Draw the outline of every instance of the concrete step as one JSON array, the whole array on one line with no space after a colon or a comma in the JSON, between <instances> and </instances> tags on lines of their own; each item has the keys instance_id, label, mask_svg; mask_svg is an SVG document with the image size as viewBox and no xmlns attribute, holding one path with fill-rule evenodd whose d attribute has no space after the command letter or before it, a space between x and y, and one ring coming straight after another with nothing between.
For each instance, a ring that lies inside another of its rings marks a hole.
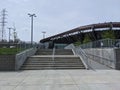
<instances>
[{"instance_id":1,"label":"concrete step","mask_svg":"<svg viewBox=\"0 0 120 90\"><path fill-rule=\"evenodd\" d=\"M57 62L55 63L59 62L63 63L61 62L65 63L63 62L68 63L70 62L71 63L77 62L76 63L82 62L79 60L53 60L55 61L51 60L32 60L34 61L30 60L25 61L28 63L30 62L33 63L40 63L38 62L43 63L41 62L45 63L52 62Z\"/></svg>"},{"instance_id":2,"label":"concrete step","mask_svg":"<svg viewBox=\"0 0 120 90\"><path fill-rule=\"evenodd\" d=\"M58 63L81 63L81 61L75 60L69 61L71 60L57 60L51 61L53 60L48 61L44 60L44 61L39 60L41 61L34 61L30 60L32 61L26 61L26 63L48 63L52 62L53 64L53 62Z\"/></svg>"},{"instance_id":3,"label":"concrete step","mask_svg":"<svg viewBox=\"0 0 120 90\"><path fill-rule=\"evenodd\" d=\"M36 52L35 56L36 55L52 55L52 52Z\"/></svg>"},{"instance_id":4,"label":"concrete step","mask_svg":"<svg viewBox=\"0 0 120 90\"><path fill-rule=\"evenodd\" d=\"M26 62L23 64L34 64L32 65L37 64L35 65L39 64L37 65L44 64L42 65L50 64L54 64L52 63L59 64L81 64L81 62Z\"/></svg>"},{"instance_id":5,"label":"concrete step","mask_svg":"<svg viewBox=\"0 0 120 90\"><path fill-rule=\"evenodd\" d=\"M60 69L58 70L65 69L85 69L85 67L40 67L42 68L36 67L24 67L20 69L23 70L49 70Z\"/></svg>"},{"instance_id":6,"label":"concrete step","mask_svg":"<svg viewBox=\"0 0 120 90\"><path fill-rule=\"evenodd\" d=\"M52 53L52 50L40 50L38 51L37 51L36 55L28 58L25 62L21 68L21 70L38 70L53 69L85 69L84 65L83 64L79 57L78 57L74 55L73 54L72 50L56 50L55 54L58 54L54 56L54 60L52 56L53 55L47 55ZM38 55L41 54L43 55Z\"/></svg>"},{"instance_id":7,"label":"concrete step","mask_svg":"<svg viewBox=\"0 0 120 90\"><path fill-rule=\"evenodd\" d=\"M68 60L73 60L73 59L77 60L81 59L78 57L74 57L76 56L71 57L67 56L69 57L65 56L60 57L62 56L56 56L58 57L54 56L54 59L61 60L65 59ZM32 60L34 59L35 60L52 60L53 59L52 55L51 57L44 56L46 57L30 57L27 59Z\"/></svg>"},{"instance_id":8,"label":"concrete step","mask_svg":"<svg viewBox=\"0 0 120 90\"><path fill-rule=\"evenodd\" d=\"M72 50L60 49L56 49L55 51L55 55L73 55L73 54Z\"/></svg>"},{"instance_id":9,"label":"concrete step","mask_svg":"<svg viewBox=\"0 0 120 90\"><path fill-rule=\"evenodd\" d=\"M64 58L29 58L26 60L33 61L53 61L54 60L59 61L63 60L68 61L73 61L77 60L80 61L80 58L68 58L62 57Z\"/></svg>"},{"instance_id":10,"label":"concrete step","mask_svg":"<svg viewBox=\"0 0 120 90\"><path fill-rule=\"evenodd\" d=\"M73 55L73 54L72 50L68 50L64 49L60 50L62 49L56 49L55 51L55 55ZM38 50L35 55L52 55L53 54L53 50L49 49L48 50L46 49L44 50Z\"/></svg>"},{"instance_id":11,"label":"concrete step","mask_svg":"<svg viewBox=\"0 0 120 90\"><path fill-rule=\"evenodd\" d=\"M73 53L71 52L55 52L55 55L73 55Z\"/></svg>"},{"instance_id":12,"label":"concrete step","mask_svg":"<svg viewBox=\"0 0 120 90\"><path fill-rule=\"evenodd\" d=\"M79 63L73 62L46 62L48 63L44 62L33 63L29 62L26 62L22 65L54 65L52 64L59 65L83 65L80 61Z\"/></svg>"},{"instance_id":13,"label":"concrete step","mask_svg":"<svg viewBox=\"0 0 120 90\"><path fill-rule=\"evenodd\" d=\"M35 55L52 55L53 51L52 49L41 49L37 51Z\"/></svg>"},{"instance_id":14,"label":"concrete step","mask_svg":"<svg viewBox=\"0 0 120 90\"><path fill-rule=\"evenodd\" d=\"M74 65L68 64L64 64L58 65L60 64L54 64L44 65L40 64L42 65L30 65L26 64L28 65L23 65L23 67L83 67L82 63L81 65L75 64Z\"/></svg>"}]
</instances>

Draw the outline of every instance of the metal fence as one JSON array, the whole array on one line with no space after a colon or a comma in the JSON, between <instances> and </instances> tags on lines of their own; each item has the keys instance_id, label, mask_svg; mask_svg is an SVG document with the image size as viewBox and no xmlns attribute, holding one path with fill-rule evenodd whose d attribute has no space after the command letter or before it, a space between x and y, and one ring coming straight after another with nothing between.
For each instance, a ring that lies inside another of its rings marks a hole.
<instances>
[{"instance_id":1,"label":"metal fence","mask_svg":"<svg viewBox=\"0 0 120 90\"><path fill-rule=\"evenodd\" d=\"M20 53L16 54L15 63L15 70L19 70L20 68L23 64L27 58L27 57L31 56L35 54L37 50L36 48L30 48L32 49L28 49Z\"/></svg>"},{"instance_id":2,"label":"metal fence","mask_svg":"<svg viewBox=\"0 0 120 90\"><path fill-rule=\"evenodd\" d=\"M0 48L15 48L19 50L23 50L36 47L39 45L37 44L36 43L31 45L30 43L0 43Z\"/></svg>"},{"instance_id":3,"label":"metal fence","mask_svg":"<svg viewBox=\"0 0 120 90\"><path fill-rule=\"evenodd\" d=\"M115 58L115 50L116 48L120 48L120 39L104 39L100 40L84 44L83 44L77 47L81 47L82 50L83 48L83 50L91 60L95 61L99 63L107 66L111 68L115 68L116 59Z\"/></svg>"},{"instance_id":4,"label":"metal fence","mask_svg":"<svg viewBox=\"0 0 120 90\"><path fill-rule=\"evenodd\" d=\"M64 48L67 49L72 49L75 55L78 55L82 61L85 66L86 69L90 69L90 67L88 61L88 57L86 53L84 52L85 51L80 48L82 47L76 47L72 44L69 45Z\"/></svg>"},{"instance_id":5,"label":"metal fence","mask_svg":"<svg viewBox=\"0 0 120 90\"><path fill-rule=\"evenodd\" d=\"M99 40L97 41L91 42L84 44L83 44L79 46L83 49L88 48L120 48L120 39L101 39L103 40Z\"/></svg>"},{"instance_id":6,"label":"metal fence","mask_svg":"<svg viewBox=\"0 0 120 90\"><path fill-rule=\"evenodd\" d=\"M66 49L72 49L76 55L78 55L80 57L84 64L87 69L108 69L113 68L114 70L116 62L115 56L115 52L113 46L112 47L112 48L108 48L107 45L105 48L101 48L100 46L100 48L96 46L96 47L93 48L87 45L90 45L88 44L85 46L87 47L81 48L81 46L76 46L76 47L72 44L68 46L67 45ZM107 43L103 42L105 40L100 40L105 44ZM111 45L107 44L108 45L110 46ZM107 41L106 39L105 41ZM95 64L97 65L94 65Z\"/></svg>"}]
</instances>

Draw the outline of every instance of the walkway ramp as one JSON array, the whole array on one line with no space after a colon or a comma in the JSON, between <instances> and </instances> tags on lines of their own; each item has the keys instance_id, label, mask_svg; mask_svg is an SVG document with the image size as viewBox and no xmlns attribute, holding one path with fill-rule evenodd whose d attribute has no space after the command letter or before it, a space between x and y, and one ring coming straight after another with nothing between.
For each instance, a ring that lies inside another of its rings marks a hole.
<instances>
[{"instance_id":1,"label":"walkway ramp","mask_svg":"<svg viewBox=\"0 0 120 90\"><path fill-rule=\"evenodd\" d=\"M53 56L52 54L51 56L52 50L41 50L37 51L36 55L34 56L29 57L25 62L22 67L21 70L47 70L51 69L49 70L60 69L85 69L85 67L79 57L74 55L73 54L72 50L62 50L58 49L60 50L54 50L56 51L54 57ZM49 54L51 55L48 55Z\"/></svg>"}]
</instances>

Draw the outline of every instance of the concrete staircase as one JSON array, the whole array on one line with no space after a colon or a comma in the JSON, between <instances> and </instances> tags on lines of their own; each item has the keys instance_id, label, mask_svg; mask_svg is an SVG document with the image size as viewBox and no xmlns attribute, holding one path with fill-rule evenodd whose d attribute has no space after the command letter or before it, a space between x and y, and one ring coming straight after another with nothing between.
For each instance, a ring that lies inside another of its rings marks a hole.
<instances>
[{"instance_id":1,"label":"concrete staircase","mask_svg":"<svg viewBox=\"0 0 120 90\"><path fill-rule=\"evenodd\" d=\"M37 50L37 51L35 55L52 55L53 51L52 49L41 49Z\"/></svg>"},{"instance_id":2,"label":"concrete staircase","mask_svg":"<svg viewBox=\"0 0 120 90\"><path fill-rule=\"evenodd\" d=\"M56 49L55 51L55 55L73 55L73 54L72 50L59 49Z\"/></svg>"},{"instance_id":3,"label":"concrete staircase","mask_svg":"<svg viewBox=\"0 0 120 90\"><path fill-rule=\"evenodd\" d=\"M53 58L51 54L52 54L52 50L38 50L35 56L29 57L25 62L21 68L21 70L43 70L48 69L46 70L51 69L51 70L56 69L85 69L85 68L82 62L78 56L73 55L72 50L62 50L58 49L60 50L56 50L55 55L53 60Z\"/></svg>"}]
</instances>

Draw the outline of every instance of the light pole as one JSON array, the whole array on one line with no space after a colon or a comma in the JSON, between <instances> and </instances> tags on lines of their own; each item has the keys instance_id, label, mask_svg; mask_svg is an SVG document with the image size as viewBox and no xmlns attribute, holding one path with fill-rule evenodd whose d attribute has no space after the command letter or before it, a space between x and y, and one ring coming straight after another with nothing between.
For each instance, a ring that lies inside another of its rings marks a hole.
<instances>
[{"instance_id":1,"label":"light pole","mask_svg":"<svg viewBox=\"0 0 120 90\"><path fill-rule=\"evenodd\" d=\"M9 28L9 44L10 42L10 36L12 27L11 29L9 26L8 30Z\"/></svg>"},{"instance_id":2,"label":"light pole","mask_svg":"<svg viewBox=\"0 0 120 90\"><path fill-rule=\"evenodd\" d=\"M45 31L41 32L43 33L43 40L45 37L46 32Z\"/></svg>"},{"instance_id":3,"label":"light pole","mask_svg":"<svg viewBox=\"0 0 120 90\"><path fill-rule=\"evenodd\" d=\"M35 16L37 15L28 13L29 17L31 17L31 46L33 43L33 17L37 17Z\"/></svg>"}]
</instances>

